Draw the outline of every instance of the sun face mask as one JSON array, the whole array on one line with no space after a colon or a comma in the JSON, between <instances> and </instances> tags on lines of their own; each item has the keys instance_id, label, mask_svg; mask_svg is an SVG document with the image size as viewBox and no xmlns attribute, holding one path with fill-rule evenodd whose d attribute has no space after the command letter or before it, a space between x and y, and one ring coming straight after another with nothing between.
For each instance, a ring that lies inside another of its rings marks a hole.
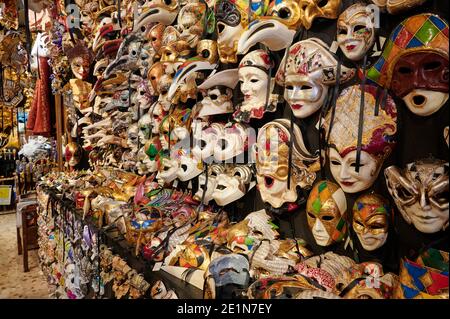
<instances>
[{"instance_id":1,"label":"sun face mask","mask_svg":"<svg viewBox=\"0 0 450 319\"><path fill-rule=\"evenodd\" d=\"M195 116L200 118L212 115L230 113L234 111L234 108L232 100L234 88L238 82L238 73L236 69L229 70L226 70L216 73L212 76L208 77L198 88L202 94L203 98L197 105Z\"/></svg>"},{"instance_id":2,"label":"sun face mask","mask_svg":"<svg viewBox=\"0 0 450 319\"><path fill-rule=\"evenodd\" d=\"M302 135L299 127L294 124L294 136L290 137L290 124L288 120L281 119L268 123L261 128L258 133L256 148L256 164L258 189L261 195L263 201L268 203L275 208L280 208L283 204L296 202L297 198L297 187L307 188L313 185L316 174L312 164L318 159L309 153L304 145ZM289 165L288 161L289 155L289 142L290 138L294 138L292 158L292 166L290 187L288 190L288 175Z\"/></svg>"},{"instance_id":3,"label":"sun face mask","mask_svg":"<svg viewBox=\"0 0 450 319\"><path fill-rule=\"evenodd\" d=\"M345 221L345 217L347 206L345 194L339 186L331 182L324 180L316 183L312 189L307 200L306 209L308 225L314 237L317 244L321 246L328 246L345 238L347 231L347 226Z\"/></svg>"},{"instance_id":4,"label":"sun face mask","mask_svg":"<svg viewBox=\"0 0 450 319\"><path fill-rule=\"evenodd\" d=\"M270 76L270 71L273 65L273 64L267 52L263 50L255 50L244 56L239 65L238 71L238 75L240 83L240 90L244 96L244 100L241 104L237 106L237 109L233 116L236 121L248 122L253 118L261 119L265 112L271 112L275 111L277 104L277 95L273 96L271 92L273 88L272 80Z\"/></svg>"},{"instance_id":5,"label":"sun face mask","mask_svg":"<svg viewBox=\"0 0 450 319\"><path fill-rule=\"evenodd\" d=\"M418 160L409 164L402 170L394 166L389 167L385 169L385 176L389 192L393 198L396 205L405 221L411 224L422 233L434 233L444 230L448 227L449 212L449 200L448 196L449 184L448 170L450 165L444 161L430 158L428 159Z\"/></svg>"},{"instance_id":6,"label":"sun face mask","mask_svg":"<svg viewBox=\"0 0 450 319\"><path fill-rule=\"evenodd\" d=\"M355 61L362 59L365 54L370 50L374 43L375 39L374 17L371 9L362 4L358 3L349 7L339 16L337 24L337 41L341 50L348 59Z\"/></svg>"},{"instance_id":7,"label":"sun face mask","mask_svg":"<svg viewBox=\"0 0 450 319\"><path fill-rule=\"evenodd\" d=\"M449 56L448 37L448 23L436 15L428 14L421 14L406 19L396 27L389 37L383 50L382 56L367 73L367 78L381 86L390 90L397 96L403 99L410 111L420 116L428 116L438 111L448 100L449 92L448 80L449 76L449 69L448 60Z\"/></svg>"},{"instance_id":8,"label":"sun face mask","mask_svg":"<svg viewBox=\"0 0 450 319\"><path fill-rule=\"evenodd\" d=\"M341 4L341 0L299 0L300 12L300 19L303 25L306 29L310 29L315 19L319 18L332 19L336 19L338 15L339 8Z\"/></svg>"},{"instance_id":9,"label":"sun face mask","mask_svg":"<svg viewBox=\"0 0 450 319\"><path fill-rule=\"evenodd\" d=\"M377 249L384 245L388 237L389 217L392 216L392 210L388 201L379 195L375 194L365 194L356 199L353 208L353 228L363 248L368 251L372 251Z\"/></svg>"},{"instance_id":10,"label":"sun face mask","mask_svg":"<svg viewBox=\"0 0 450 319\"><path fill-rule=\"evenodd\" d=\"M390 95L386 99L386 104L384 110L380 107L378 116L374 116L377 90L374 86L365 85L364 103L364 114L363 131L359 172L356 169L358 134L359 113L361 94L360 85L354 85L343 90L337 100L335 110L335 115L332 125L331 134L328 133L332 114L328 113L325 119L324 126L326 131L325 136L329 135L327 154L329 161L329 167L334 178L346 193L356 193L367 189L372 186L378 175L384 161L391 153L396 143L395 136L397 129L397 122L396 107Z\"/></svg>"},{"instance_id":11,"label":"sun face mask","mask_svg":"<svg viewBox=\"0 0 450 319\"><path fill-rule=\"evenodd\" d=\"M337 63L337 58L329 50L328 46L322 41L316 38L311 38L298 42L291 46L287 56L283 58L276 75L276 80L278 84L285 87L284 94L284 98L291 108L295 117L300 118L305 118L316 112L323 104L326 98L329 87L336 83ZM341 83L346 81L353 77L355 73L353 69L349 69L341 65L341 70L340 79Z\"/></svg>"},{"instance_id":12,"label":"sun face mask","mask_svg":"<svg viewBox=\"0 0 450 319\"><path fill-rule=\"evenodd\" d=\"M241 198L247 193L249 185L253 177L253 173L250 167L243 165L238 165L234 166L227 166L223 173L219 174L216 179L216 185L214 190L212 194L212 197L219 206L224 206Z\"/></svg>"}]
</instances>

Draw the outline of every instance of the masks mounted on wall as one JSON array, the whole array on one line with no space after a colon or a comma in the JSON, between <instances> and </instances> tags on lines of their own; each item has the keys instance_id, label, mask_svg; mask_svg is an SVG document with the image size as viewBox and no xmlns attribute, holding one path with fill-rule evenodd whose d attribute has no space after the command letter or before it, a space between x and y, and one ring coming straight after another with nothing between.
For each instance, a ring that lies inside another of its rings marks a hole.
<instances>
[{"instance_id":1,"label":"masks mounted on wall","mask_svg":"<svg viewBox=\"0 0 450 319\"><path fill-rule=\"evenodd\" d=\"M364 249L368 251L372 251L377 249L384 245L388 236L389 220L392 215L392 209L390 206L388 201L379 195L370 193L371 194L365 194L357 198L353 207L353 229Z\"/></svg>"},{"instance_id":2,"label":"masks mounted on wall","mask_svg":"<svg viewBox=\"0 0 450 319\"><path fill-rule=\"evenodd\" d=\"M258 131L258 135L256 147L256 164L258 188L263 201L269 203L273 208L280 208L283 204L296 202L297 198L297 187L306 188L311 187L315 179L316 175L317 157L312 156L305 147L302 135L299 127L295 123L293 131L294 136L290 136L290 120L280 119L275 121L267 123ZM294 138L292 158L292 166L290 188L288 189L287 185L289 165L288 161L289 153L289 142L290 138Z\"/></svg>"},{"instance_id":3,"label":"masks mounted on wall","mask_svg":"<svg viewBox=\"0 0 450 319\"><path fill-rule=\"evenodd\" d=\"M224 172L224 165L214 164L210 166L209 165L207 175L208 173L208 177L207 181L205 172L200 175L198 180L199 188L195 194L193 198L199 201L203 200L203 204L208 204L211 199L212 201L212 195L216 187L217 181L217 176ZM206 193L205 191L205 184L206 186ZM206 194L203 195L204 191Z\"/></svg>"},{"instance_id":4,"label":"masks mounted on wall","mask_svg":"<svg viewBox=\"0 0 450 319\"><path fill-rule=\"evenodd\" d=\"M317 244L321 246L329 246L344 239L347 233L347 225L345 220L345 216L347 208L347 204L345 194L339 186L329 181L324 180L316 183L313 187L309 195L306 206L306 209L308 225L314 237Z\"/></svg>"},{"instance_id":5,"label":"masks mounted on wall","mask_svg":"<svg viewBox=\"0 0 450 319\"><path fill-rule=\"evenodd\" d=\"M370 8L360 3L357 3L345 9L340 15L337 22L337 41L341 50L348 59L355 61L362 59L365 54L370 50L374 43L375 39L374 14Z\"/></svg>"},{"instance_id":6,"label":"masks mounted on wall","mask_svg":"<svg viewBox=\"0 0 450 319\"><path fill-rule=\"evenodd\" d=\"M391 166L385 169L385 173L386 181L389 192L393 198L396 205L405 221L411 224L422 233L434 233L444 230L448 227L449 212L449 200L448 196L449 184L449 179L448 175L449 165L446 161L431 158L416 161L407 165L403 170L395 166Z\"/></svg>"},{"instance_id":7,"label":"masks mounted on wall","mask_svg":"<svg viewBox=\"0 0 450 319\"><path fill-rule=\"evenodd\" d=\"M335 85L337 78L336 74L338 62L336 56L330 52L328 47L322 40L315 38L311 38L296 43L290 47L287 57L283 58L276 75L276 80L278 84L285 87L284 94L284 98L290 106L295 117L300 118L305 118L316 112L324 103L330 86ZM341 83L346 81L354 76L355 71L342 65L341 70L340 79Z\"/></svg>"},{"instance_id":8,"label":"masks mounted on wall","mask_svg":"<svg viewBox=\"0 0 450 319\"><path fill-rule=\"evenodd\" d=\"M231 166L226 166L223 172L216 177L216 185L214 190L212 194L212 197L219 206L224 206L241 198L249 191L250 185L253 179L253 172L250 166L242 165L233 165Z\"/></svg>"},{"instance_id":9,"label":"masks mounted on wall","mask_svg":"<svg viewBox=\"0 0 450 319\"><path fill-rule=\"evenodd\" d=\"M396 107L390 95L386 99L386 104L383 110L380 106L378 116L375 116L376 93L377 89L373 86L365 85L363 134L361 148L360 166L358 172L356 160L357 155L359 112L361 96L361 90L359 85L354 85L343 90L337 100L335 108L335 114L329 135L327 154L330 170L334 178L346 193L356 193L367 189L375 182L384 161L391 153L396 143L395 136L397 129L397 120ZM327 137L332 114L331 110L326 116L324 124Z\"/></svg>"},{"instance_id":10,"label":"masks mounted on wall","mask_svg":"<svg viewBox=\"0 0 450 319\"><path fill-rule=\"evenodd\" d=\"M396 27L387 40L383 50L382 56L369 70L367 74L368 79L385 88L389 89L397 96L403 99L410 111L419 116L428 116L438 111L446 102L449 96L449 88L448 84L449 74L449 64L448 32L448 23L436 15L430 14L419 14L405 20Z\"/></svg>"},{"instance_id":11,"label":"masks mounted on wall","mask_svg":"<svg viewBox=\"0 0 450 319\"><path fill-rule=\"evenodd\" d=\"M315 19L319 18L332 19L336 19L338 16L339 8L341 4L341 0L324 0L326 1L318 0L299 0L300 12L300 19L302 24L306 29L310 29Z\"/></svg>"}]
</instances>

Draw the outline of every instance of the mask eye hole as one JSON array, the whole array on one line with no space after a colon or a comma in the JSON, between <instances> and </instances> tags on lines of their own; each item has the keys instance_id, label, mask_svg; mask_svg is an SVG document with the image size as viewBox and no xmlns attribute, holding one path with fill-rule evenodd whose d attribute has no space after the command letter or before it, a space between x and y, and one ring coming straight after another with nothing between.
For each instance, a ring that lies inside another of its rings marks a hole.
<instances>
[{"instance_id":1,"label":"mask eye hole","mask_svg":"<svg viewBox=\"0 0 450 319\"><path fill-rule=\"evenodd\" d=\"M313 219L316 219L316 215L312 214L314 213L308 212L308 216Z\"/></svg>"},{"instance_id":2,"label":"mask eye hole","mask_svg":"<svg viewBox=\"0 0 450 319\"><path fill-rule=\"evenodd\" d=\"M433 71L440 68L441 66L441 62L437 61L431 61L433 62L429 62L424 65L424 70L427 71Z\"/></svg>"},{"instance_id":3,"label":"mask eye hole","mask_svg":"<svg viewBox=\"0 0 450 319\"><path fill-rule=\"evenodd\" d=\"M366 29L366 26L364 25L356 25L354 28L354 32L358 32L362 31Z\"/></svg>"},{"instance_id":4,"label":"mask eye hole","mask_svg":"<svg viewBox=\"0 0 450 319\"><path fill-rule=\"evenodd\" d=\"M376 224L372 224L370 227L370 228L375 230L378 229L383 229L384 227L384 225L377 223Z\"/></svg>"},{"instance_id":5,"label":"mask eye hole","mask_svg":"<svg viewBox=\"0 0 450 319\"><path fill-rule=\"evenodd\" d=\"M210 53L209 51L205 49L206 50L202 50L201 54L203 58L208 58L210 57Z\"/></svg>"},{"instance_id":6,"label":"mask eye hole","mask_svg":"<svg viewBox=\"0 0 450 319\"><path fill-rule=\"evenodd\" d=\"M448 190L438 194L432 197L440 204L448 203L450 194L449 195L449 191Z\"/></svg>"},{"instance_id":7,"label":"mask eye hole","mask_svg":"<svg viewBox=\"0 0 450 319\"><path fill-rule=\"evenodd\" d=\"M357 167L356 162L352 163L351 162L350 167L356 167L356 165ZM360 162L359 167L363 167L366 165L362 163L361 164Z\"/></svg>"},{"instance_id":8,"label":"mask eye hole","mask_svg":"<svg viewBox=\"0 0 450 319\"><path fill-rule=\"evenodd\" d=\"M259 82L259 79L254 79L256 78L250 80L251 83L255 83Z\"/></svg>"},{"instance_id":9,"label":"mask eye hole","mask_svg":"<svg viewBox=\"0 0 450 319\"><path fill-rule=\"evenodd\" d=\"M342 164L340 162L335 160L331 160L331 164L335 166L339 166Z\"/></svg>"},{"instance_id":10,"label":"mask eye hole","mask_svg":"<svg viewBox=\"0 0 450 319\"><path fill-rule=\"evenodd\" d=\"M310 90L313 88L311 86L307 85L302 85L301 90Z\"/></svg>"},{"instance_id":11,"label":"mask eye hole","mask_svg":"<svg viewBox=\"0 0 450 319\"><path fill-rule=\"evenodd\" d=\"M403 187L399 187L398 189L397 187L397 193L399 197L403 199L408 200L412 198L413 198L413 194L410 193L407 189Z\"/></svg>"},{"instance_id":12,"label":"mask eye hole","mask_svg":"<svg viewBox=\"0 0 450 319\"><path fill-rule=\"evenodd\" d=\"M172 0L164 0L164 3L168 6L170 6L172 2Z\"/></svg>"},{"instance_id":13,"label":"mask eye hole","mask_svg":"<svg viewBox=\"0 0 450 319\"><path fill-rule=\"evenodd\" d=\"M215 100L219 97L215 94L212 94L209 96L211 100Z\"/></svg>"},{"instance_id":14,"label":"mask eye hole","mask_svg":"<svg viewBox=\"0 0 450 319\"><path fill-rule=\"evenodd\" d=\"M412 73L412 69L408 67L403 66L399 68L398 71L400 73L404 75L410 74Z\"/></svg>"},{"instance_id":15,"label":"mask eye hole","mask_svg":"<svg viewBox=\"0 0 450 319\"><path fill-rule=\"evenodd\" d=\"M288 90L293 90L294 87L291 85L287 85L286 88Z\"/></svg>"},{"instance_id":16,"label":"mask eye hole","mask_svg":"<svg viewBox=\"0 0 450 319\"><path fill-rule=\"evenodd\" d=\"M364 226L360 221L357 220L354 220L355 224L356 224L361 227L365 227Z\"/></svg>"},{"instance_id":17,"label":"mask eye hole","mask_svg":"<svg viewBox=\"0 0 450 319\"><path fill-rule=\"evenodd\" d=\"M280 9L278 13L278 17L282 19L287 19L291 17L291 12L288 8L284 7Z\"/></svg>"},{"instance_id":18,"label":"mask eye hole","mask_svg":"<svg viewBox=\"0 0 450 319\"><path fill-rule=\"evenodd\" d=\"M324 6L328 5L329 0L321 0L317 3L317 7L318 6L321 8L326 7Z\"/></svg>"},{"instance_id":19,"label":"mask eye hole","mask_svg":"<svg viewBox=\"0 0 450 319\"><path fill-rule=\"evenodd\" d=\"M338 34L341 35L346 35L347 33L347 29L343 28L339 28L338 30Z\"/></svg>"},{"instance_id":20,"label":"mask eye hole","mask_svg":"<svg viewBox=\"0 0 450 319\"><path fill-rule=\"evenodd\" d=\"M323 215L325 216L321 216L321 219L324 221L330 221L334 219L334 216L330 215Z\"/></svg>"}]
</instances>

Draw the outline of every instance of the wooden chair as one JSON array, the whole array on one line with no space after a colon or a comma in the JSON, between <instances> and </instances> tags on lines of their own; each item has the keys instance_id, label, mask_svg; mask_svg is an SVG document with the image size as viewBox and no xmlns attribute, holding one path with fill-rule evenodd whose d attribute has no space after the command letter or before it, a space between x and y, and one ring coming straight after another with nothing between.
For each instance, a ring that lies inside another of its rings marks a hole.
<instances>
[{"instance_id":1,"label":"wooden chair","mask_svg":"<svg viewBox=\"0 0 450 319\"><path fill-rule=\"evenodd\" d=\"M28 259L28 250L34 249L38 249L38 228L37 224L38 210L38 205L36 197L36 194L19 195L17 206L16 222L17 232L18 255L23 254L23 266L24 272L29 272Z\"/></svg>"}]
</instances>

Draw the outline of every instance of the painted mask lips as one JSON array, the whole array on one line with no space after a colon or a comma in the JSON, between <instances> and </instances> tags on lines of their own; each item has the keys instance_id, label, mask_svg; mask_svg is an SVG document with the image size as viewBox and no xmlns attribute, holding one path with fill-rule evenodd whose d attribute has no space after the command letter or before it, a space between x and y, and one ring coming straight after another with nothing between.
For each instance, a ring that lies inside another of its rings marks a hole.
<instances>
[{"instance_id":1,"label":"painted mask lips","mask_svg":"<svg viewBox=\"0 0 450 319\"><path fill-rule=\"evenodd\" d=\"M273 178L269 176L265 176L264 179L265 186L268 188L271 188L273 186L274 180Z\"/></svg>"},{"instance_id":2,"label":"painted mask lips","mask_svg":"<svg viewBox=\"0 0 450 319\"><path fill-rule=\"evenodd\" d=\"M298 110L302 108L304 106L300 104L293 104L292 106L291 104L292 109Z\"/></svg>"},{"instance_id":3,"label":"painted mask lips","mask_svg":"<svg viewBox=\"0 0 450 319\"><path fill-rule=\"evenodd\" d=\"M434 223L434 221L438 218L437 216L425 215L417 215L415 216L421 220L421 222L422 222L426 224L430 223Z\"/></svg>"},{"instance_id":4,"label":"painted mask lips","mask_svg":"<svg viewBox=\"0 0 450 319\"><path fill-rule=\"evenodd\" d=\"M349 187L353 186L354 182L341 182L342 185Z\"/></svg>"},{"instance_id":5,"label":"painted mask lips","mask_svg":"<svg viewBox=\"0 0 450 319\"><path fill-rule=\"evenodd\" d=\"M355 49L356 45L346 45L346 49L349 51L351 51Z\"/></svg>"}]
</instances>

